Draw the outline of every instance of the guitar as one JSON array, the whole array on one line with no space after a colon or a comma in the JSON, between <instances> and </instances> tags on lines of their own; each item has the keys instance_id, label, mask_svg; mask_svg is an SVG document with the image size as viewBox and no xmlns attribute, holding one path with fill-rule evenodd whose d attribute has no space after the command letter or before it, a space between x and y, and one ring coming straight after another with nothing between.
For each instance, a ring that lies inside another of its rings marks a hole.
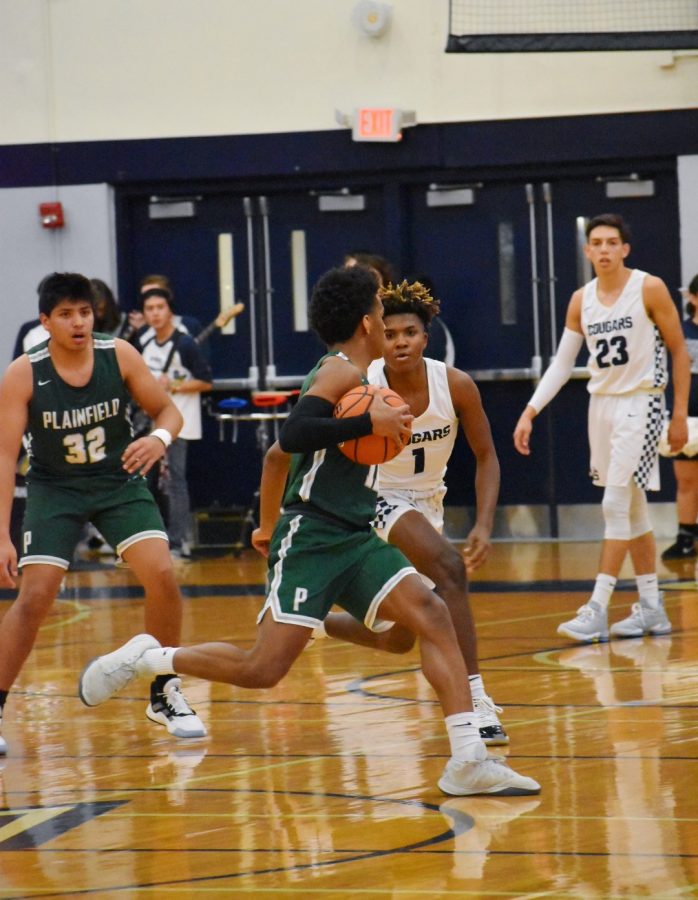
<instances>
[{"instance_id":1,"label":"guitar","mask_svg":"<svg viewBox=\"0 0 698 900\"><path fill-rule=\"evenodd\" d=\"M194 338L195 342L200 345L204 343L213 333L217 329L222 329L234 318L241 314L245 308L245 304L238 302L231 307L221 311L217 317L198 334Z\"/></svg>"},{"instance_id":2,"label":"guitar","mask_svg":"<svg viewBox=\"0 0 698 900\"><path fill-rule=\"evenodd\" d=\"M230 321L244 311L245 307L244 303L238 302L231 307L220 312L218 316L198 334L194 338L195 343L200 346L211 336L216 329L222 328ZM132 414L132 423L135 436L141 436L148 433L152 427L152 421L142 409L136 407ZM175 340L163 368L162 374L168 373L176 347L176 340ZM172 379L175 384L181 383L181 379Z\"/></svg>"}]
</instances>

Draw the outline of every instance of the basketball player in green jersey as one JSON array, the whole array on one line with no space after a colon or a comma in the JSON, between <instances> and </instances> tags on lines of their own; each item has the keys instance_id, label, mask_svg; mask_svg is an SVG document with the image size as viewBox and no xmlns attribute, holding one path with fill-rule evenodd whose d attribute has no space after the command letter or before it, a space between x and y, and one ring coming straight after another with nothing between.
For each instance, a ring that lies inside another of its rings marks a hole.
<instances>
[{"instance_id":1,"label":"basketball player in green jersey","mask_svg":"<svg viewBox=\"0 0 698 900\"><path fill-rule=\"evenodd\" d=\"M378 502L373 525L380 537L399 548L416 567L428 585L434 588L448 606L468 673L471 692L480 724L480 733L487 746L506 745L510 742L497 714L502 711L487 694L479 666L476 629L469 598L468 573L484 563L491 551L491 535L500 483L500 469L490 427L477 387L467 373L426 355L431 323L440 310L440 303L421 282L405 282L385 285L380 291L384 309L385 339L383 358L372 363L367 373L370 383L393 388L407 403L415 416L410 444L397 457L379 467ZM444 517L445 475L461 429L475 460L476 519L466 539L466 556L443 535ZM391 652L406 653L414 646L414 635L385 621L385 630L372 632L347 613L330 613L321 627L314 632L314 637L329 636Z\"/></svg>"},{"instance_id":2,"label":"basketball player in green jersey","mask_svg":"<svg viewBox=\"0 0 698 900\"><path fill-rule=\"evenodd\" d=\"M40 626L56 597L85 523L90 520L131 569L145 590L145 626L166 643L179 642L182 612L165 530L155 503L142 476L161 458L181 427L181 415L134 347L122 340L93 332L94 315L92 287L83 275L54 272L39 285L39 317L50 338L14 361L8 368L0 387L0 587L14 587L19 568L23 569L19 593L0 623L0 722L7 695L33 645ZM179 737L200 737L206 733L202 722L186 703L177 678L155 678L146 715ZM24 432L28 434L30 464L21 548L12 546L9 531L16 461ZM127 409L131 397L154 418L155 428L149 435L133 441ZM0 754L7 751L6 742L0 736Z\"/></svg>"},{"instance_id":3,"label":"basketball player in green jersey","mask_svg":"<svg viewBox=\"0 0 698 900\"><path fill-rule=\"evenodd\" d=\"M470 688L484 743L491 747L510 743L497 714L502 711L487 694L479 666L476 631L468 594L468 579L464 557L443 535L445 475L460 426L476 459L476 521L468 537L468 563L474 568L485 561L491 549L490 538L499 488L499 466L490 428L476 385L466 373L424 356L431 322L439 310L439 303L419 281L380 288L384 310L385 342L382 359L372 362L367 374L370 382L395 389L404 398L414 415L410 445L391 461L379 466L377 511L373 524L379 536L399 548L448 605L468 673ZM313 634L314 639L327 636L394 653L406 653L413 648L416 636L386 620L372 631L348 612L330 612ZM277 442L268 449L264 463L265 507L271 510L280 508L290 457L282 452ZM265 556L269 549L260 543L258 548Z\"/></svg>"},{"instance_id":4,"label":"basketball player in green jersey","mask_svg":"<svg viewBox=\"0 0 698 900\"><path fill-rule=\"evenodd\" d=\"M473 709L466 672L446 605L424 583L400 551L376 536L370 524L375 512L377 470L348 461L336 446L342 441L375 433L397 440L408 431L411 418L407 405L394 408L378 402L360 417L333 419L334 404L349 390L365 383L368 364L382 354L384 327L376 277L362 267L332 269L316 284L310 306L310 321L329 350L306 378L298 402L281 431L280 448L293 455L283 509L270 538L267 598L259 617L257 639L250 651L220 641L189 647L162 647L151 635L139 635L110 654L94 659L81 675L79 692L88 707L100 704L139 675L182 673L249 688L273 687L285 675L335 601L371 628L379 617L402 623L419 636L423 672L438 696L446 721L452 754L438 785L448 794L535 794L541 786L488 756ZM267 529L269 512L265 508L262 488L262 521Z\"/></svg>"}]
</instances>

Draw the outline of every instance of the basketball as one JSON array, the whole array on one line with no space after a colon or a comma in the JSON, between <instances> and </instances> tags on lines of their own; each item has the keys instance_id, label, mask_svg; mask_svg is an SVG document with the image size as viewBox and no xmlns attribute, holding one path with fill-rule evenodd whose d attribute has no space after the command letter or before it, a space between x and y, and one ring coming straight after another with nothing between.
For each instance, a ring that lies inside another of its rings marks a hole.
<instances>
[{"instance_id":1,"label":"basketball","mask_svg":"<svg viewBox=\"0 0 698 900\"><path fill-rule=\"evenodd\" d=\"M401 445L387 437L371 434L366 436L346 441L338 445L338 449L352 461L364 465L376 465L387 462L399 454L408 441L408 436ZM384 402L394 407L403 405L404 401L397 393L388 388L368 384L357 386L346 393L336 404L334 415L339 418L361 415L369 410L373 402Z\"/></svg>"}]
</instances>

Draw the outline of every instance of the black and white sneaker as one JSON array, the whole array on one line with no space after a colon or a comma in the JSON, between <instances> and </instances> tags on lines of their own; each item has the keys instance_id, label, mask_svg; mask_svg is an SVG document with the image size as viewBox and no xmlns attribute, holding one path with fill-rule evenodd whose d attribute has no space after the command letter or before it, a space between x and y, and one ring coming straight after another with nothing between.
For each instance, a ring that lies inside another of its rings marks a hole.
<instances>
[{"instance_id":1,"label":"black and white sneaker","mask_svg":"<svg viewBox=\"0 0 698 900\"><path fill-rule=\"evenodd\" d=\"M5 756L7 753L7 744L0 733L0 756ZM2 725L2 710L0 707L0 729Z\"/></svg>"},{"instance_id":2,"label":"black and white sneaker","mask_svg":"<svg viewBox=\"0 0 698 900\"><path fill-rule=\"evenodd\" d=\"M499 721L498 714L503 711L501 707L496 706L488 695L481 698L473 698L474 709L478 717L480 737L487 746L499 746L509 744L509 738Z\"/></svg>"},{"instance_id":3,"label":"black and white sneaker","mask_svg":"<svg viewBox=\"0 0 698 900\"><path fill-rule=\"evenodd\" d=\"M190 707L181 689L181 681L179 677L173 676L164 685L162 691L151 696L151 702L148 706L146 712L147 717L152 721L166 726L169 733L181 738L196 738L206 736L207 732L203 723L194 711Z\"/></svg>"}]
</instances>

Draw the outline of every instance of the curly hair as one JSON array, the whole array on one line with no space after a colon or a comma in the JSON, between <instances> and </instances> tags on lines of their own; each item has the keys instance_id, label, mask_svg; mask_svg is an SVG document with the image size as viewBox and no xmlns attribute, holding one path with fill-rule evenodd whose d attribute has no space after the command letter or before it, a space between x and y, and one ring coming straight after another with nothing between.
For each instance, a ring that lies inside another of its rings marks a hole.
<instances>
[{"instance_id":1,"label":"curly hair","mask_svg":"<svg viewBox=\"0 0 698 900\"><path fill-rule=\"evenodd\" d=\"M426 331L428 331L433 318L440 313L440 301L432 296L428 288L418 281L410 283L404 280L399 284L394 286L390 284L380 289L379 295L383 303L384 311L384 317L391 315L410 313L417 315L422 322Z\"/></svg>"},{"instance_id":2,"label":"curly hair","mask_svg":"<svg viewBox=\"0 0 698 900\"><path fill-rule=\"evenodd\" d=\"M378 286L376 277L372 272L361 266L335 268L328 271L319 279L313 290L309 308L309 320L312 328L327 346L346 342L353 336L363 317L371 312L374 306Z\"/></svg>"}]
</instances>

